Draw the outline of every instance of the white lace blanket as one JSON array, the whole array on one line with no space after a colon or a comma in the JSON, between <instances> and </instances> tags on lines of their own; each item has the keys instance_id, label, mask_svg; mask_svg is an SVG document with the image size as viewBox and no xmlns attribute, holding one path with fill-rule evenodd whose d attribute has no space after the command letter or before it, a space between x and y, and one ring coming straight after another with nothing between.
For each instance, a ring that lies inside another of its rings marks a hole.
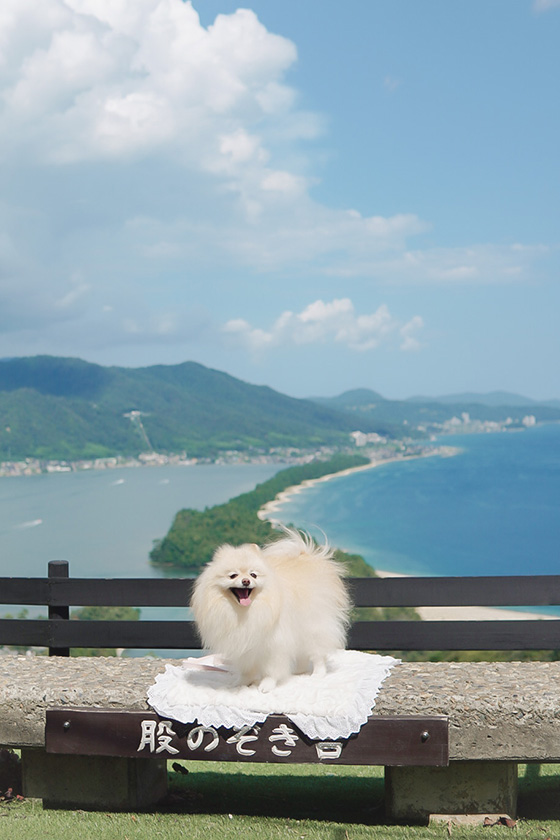
<instances>
[{"instance_id":1,"label":"white lace blanket","mask_svg":"<svg viewBox=\"0 0 560 840\"><path fill-rule=\"evenodd\" d=\"M310 675L293 676L270 692L264 693L254 686L235 686L232 675L215 656L186 659L181 666L166 665L165 672L157 676L155 684L148 689L148 701L158 714L184 723L197 722L202 725L233 727L252 726L274 713L285 715L311 739L330 740L345 738L358 731L367 720L383 681L400 661L391 657L351 651L341 651L329 657L327 674L322 676Z\"/></svg>"}]
</instances>

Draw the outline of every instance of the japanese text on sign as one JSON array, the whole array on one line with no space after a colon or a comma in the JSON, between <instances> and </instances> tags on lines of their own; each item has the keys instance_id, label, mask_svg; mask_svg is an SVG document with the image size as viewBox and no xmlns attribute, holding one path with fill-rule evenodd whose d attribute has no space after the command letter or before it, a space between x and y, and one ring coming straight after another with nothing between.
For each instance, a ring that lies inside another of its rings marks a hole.
<instances>
[{"instance_id":1,"label":"japanese text on sign","mask_svg":"<svg viewBox=\"0 0 560 840\"><path fill-rule=\"evenodd\" d=\"M172 743L174 737L178 737L173 728L173 721L140 720L141 732L137 753L146 750L156 755L166 753L175 755L181 752ZM261 727L248 725L234 728L233 733L224 738L225 743L235 746L236 753L244 757L253 757L256 753L256 744L262 736ZM186 744L189 751L203 750L209 754L220 746L221 736L215 727L203 725L196 725L189 730L186 736ZM272 754L281 758L289 757L299 738L295 731L285 723L274 728L266 740ZM332 744L320 744L321 749L317 749L317 755L320 759L327 758L338 758L341 753L342 745L332 741Z\"/></svg>"}]
</instances>

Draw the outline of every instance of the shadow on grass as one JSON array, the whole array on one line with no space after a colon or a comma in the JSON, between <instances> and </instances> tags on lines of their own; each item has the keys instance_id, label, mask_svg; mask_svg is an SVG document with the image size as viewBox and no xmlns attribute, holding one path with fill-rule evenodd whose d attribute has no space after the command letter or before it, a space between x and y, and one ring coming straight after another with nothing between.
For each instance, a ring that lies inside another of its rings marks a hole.
<instances>
[{"instance_id":1,"label":"shadow on grass","mask_svg":"<svg viewBox=\"0 0 560 840\"><path fill-rule=\"evenodd\" d=\"M384 782L382 775L366 777L344 776L333 772L322 775L273 775L239 772L220 773L204 769L189 770L188 775L170 773L170 795L168 809L193 813L246 815L251 816L276 817L371 825L384 821L384 806L383 802Z\"/></svg>"},{"instance_id":2,"label":"shadow on grass","mask_svg":"<svg viewBox=\"0 0 560 840\"><path fill-rule=\"evenodd\" d=\"M526 819L537 819L560 820L560 765L544 765L536 763L525 765L524 769L520 767L518 801L518 815Z\"/></svg>"},{"instance_id":3,"label":"shadow on grass","mask_svg":"<svg viewBox=\"0 0 560 840\"><path fill-rule=\"evenodd\" d=\"M369 825L385 824L384 801L384 782L382 768L364 768L322 767L311 772L275 765L269 770L266 765L230 765L223 769L209 769L206 762L190 762L184 765L187 776L175 771L170 774L170 799L166 810L191 813L226 814L269 817L286 817L294 819ZM519 781L518 816L527 820L560 820L560 765L529 764L520 766Z\"/></svg>"}]
</instances>

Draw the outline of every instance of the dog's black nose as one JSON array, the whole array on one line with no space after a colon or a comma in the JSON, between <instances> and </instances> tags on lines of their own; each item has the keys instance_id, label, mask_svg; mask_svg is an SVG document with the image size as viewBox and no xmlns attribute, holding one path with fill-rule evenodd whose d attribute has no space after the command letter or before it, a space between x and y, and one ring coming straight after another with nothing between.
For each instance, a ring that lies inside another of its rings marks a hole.
<instances>
[{"instance_id":1,"label":"dog's black nose","mask_svg":"<svg viewBox=\"0 0 560 840\"><path fill-rule=\"evenodd\" d=\"M245 587L249 587L251 582L249 579L246 578L242 580L242 585Z\"/></svg>"}]
</instances>

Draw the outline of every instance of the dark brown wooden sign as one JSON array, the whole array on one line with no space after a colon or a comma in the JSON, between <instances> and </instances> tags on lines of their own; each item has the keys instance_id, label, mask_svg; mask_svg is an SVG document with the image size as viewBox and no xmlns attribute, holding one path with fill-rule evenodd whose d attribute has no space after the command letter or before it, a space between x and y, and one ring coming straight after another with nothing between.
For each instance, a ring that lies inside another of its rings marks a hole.
<instances>
[{"instance_id":1,"label":"dark brown wooden sign","mask_svg":"<svg viewBox=\"0 0 560 840\"><path fill-rule=\"evenodd\" d=\"M271 715L261 724L234 729L204 726L194 723L184 724L163 718L153 712L66 708L48 710L46 714L46 749L49 753L153 758L292 763L327 763L353 765L386 765L446 766L449 762L448 751L448 718L444 716L403 716L391 717L371 716L357 735L334 741L313 741L305 735L284 715Z\"/></svg>"}]
</instances>

